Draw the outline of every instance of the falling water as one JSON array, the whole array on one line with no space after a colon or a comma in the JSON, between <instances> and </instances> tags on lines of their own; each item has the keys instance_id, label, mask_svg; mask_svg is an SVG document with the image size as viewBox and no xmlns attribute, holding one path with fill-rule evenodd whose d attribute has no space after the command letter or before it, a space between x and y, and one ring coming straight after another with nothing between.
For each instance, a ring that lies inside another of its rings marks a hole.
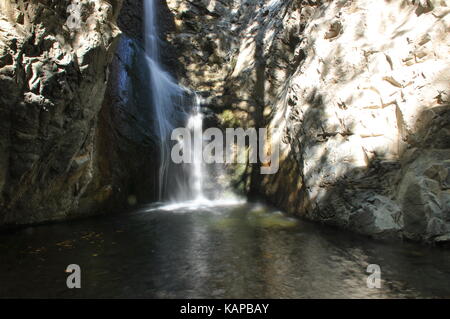
<instances>
[{"instance_id":1,"label":"falling water","mask_svg":"<svg viewBox=\"0 0 450 319\"><path fill-rule=\"evenodd\" d=\"M203 148L202 144L203 122L203 116L201 112L200 105L200 99L196 94L195 99L195 105L194 112L189 118L187 128L191 131L192 141L192 162L191 167L192 165L190 180L190 185L193 192L193 196L197 201L201 201L205 199L203 193L203 177L204 173L203 160Z\"/></svg>"},{"instance_id":2,"label":"falling water","mask_svg":"<svg viewBox=\"0 0 450 319\"><path fill-rule=\"evenodd\" d=\"M180 87L176 84L168 73L163 70L160 63L159 44L159 38L157 34L154 0L148 0L144 2L145 10L145 44L146 60L150 73L150 78L152 97L152 101L154 106L155 116L155 125L157 129L157 135L159 139L160 153L159 184L158 190L159 199L162 199L167 186L167 182L169 165L169 146L168 142L171 132L174 128L171 119L171 115L174 111L173 97L180 94Z\"/></svg>"},{"instance_id":3,"label":"falling water","mask_svg":"<svg viewBox=\"0 0 450 319\"><path fill-rule=\"evenodd\" d=\"M155 0L145 0L145 42L146 60L150 75L151 91L155 115L155 124L160 147L159 190L159 200L171 198L176 200L203 199L203 187L202 142L201 138L194 138L202 135L203 119L200 109L200 101L197 95L180 86L161 65L159 47L160 39L158 35L156 16ZM188 180L186 184L180 176L183 171L176 167L171 161L170 155L172 143L171 136L173 129L186 123L185 118L188 117L187 126L194 133L193 149L189 151L193 155L192 164L188 164L187 174L184 178ZM194 108L192 104L192 95L194 99ZM180 109L179 104L187 110ZM190 94L191 98L185 98Z\"/></svg>"},{"instance_id":4,"label":"falling water","mask_svg":"<svg viewBox=\"0 0 450 319\"><path fill-rule=\"evenodd\" d=\"M202 114L200 97L194 92L179 85L162 66L160 59L159 45L160 41L157 28L155 0L145 0L145 43L146 61L150 76L151 92L155 118L155 126L160 148L159 187L158 191L160 201L169 200L173 203L167 206L171 209L173 205L184 205L188 203L193 207L208 205L234 204L240 201L233 194L224 200L223 188L217 182L217 176L222 172L221 168L213 167L214 174L209 174L211 167L207 168L203 160L203 125L204 119ZM189 153L191 157L190 163L182 165L173 163L171 159L171 150L174 143L171 139L173 130L178 127L186 127L191 133L191 139L179 141L183 150Z\"/></svg>"}]
</instances>

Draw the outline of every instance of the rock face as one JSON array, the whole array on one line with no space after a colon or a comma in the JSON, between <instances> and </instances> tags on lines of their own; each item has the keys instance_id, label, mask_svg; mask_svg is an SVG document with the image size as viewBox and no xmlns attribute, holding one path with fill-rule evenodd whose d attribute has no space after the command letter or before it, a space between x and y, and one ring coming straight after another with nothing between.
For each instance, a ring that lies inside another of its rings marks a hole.
<instances>
[{"instance_id":1,"label":"rock face","mask_svg":"<svg viewBox=\"0 0 450 319\"><path fill-rule=\"evenodd\" d=\"M163 62L183 85L198 90L214 115L208 114L210 123L220 122L223 127L269 127L274 147L281 147L280 171L272 175L260 175L260 165L231 166L237 184L246 192L261 195L292 214L377 237L406 238L413 240L442 243L450 241L450 60L449 56L450 4L448 0L347 1L305 0L158 0L157 5L162 42ZM49 1L2 1L0 6L0 114L2 121L0 140L0 224L23 224L81 216L154 197L157 158L151 111L147 71L143 67L143 0L126 0L118 22L125 35L118 41L119 30L115 23L121 6L120 0Z\"/></svg>"},{"instance_id":2,"label":"rock face","mask_svg":"<svg viewBox=\"0 0 450 319\"><path fill-rule=\"evenodd\" d=\"M87 195L88 188L96 172L96 138L98 113L101 107L108 77L108 64L112 58L120 32L115 23L121 4L119 0L78 1L47 0L43 1L1 1L0 6L0 117L2 122L0 137L0 224L19 224L64 219L94 211L82 209L82 197L89 197L92 202L104 202L112 193L112 186L106 184Z\"/></svg>"},{"instance_id":3,"label":"rock face","mask_svg":"<svg viewBox=\"0 0 450 319\"><path fill-rule=\"evenodd\" d=\"M91 194L99 191L106 186L111 188L111 199L103 201L97 209L104 209L109 211L156 199L157 194L158 158L158 151L157 139L152 132L154 127L149 86L149 75L146 66L144 48L143 1L124 0L118 20L118 25L123 32L120 39L110 66L110 75L102 107L99 116L96 137L96 144L97 154L95 164L96 172L83 201L83 206L86 210L92 210L96 206Z\"/></svg>"},{"instance_id":4,"label":"rock face","mask_svg":"<svg viewBox=\"0 0 450 319\"><path fill-rule=\"evenodd\" d=\"M210 105L226 125L271 127L273 139L283 152L278 174L261 176L255 166L252 172L245 171L242 178L249 190L261 193L270 201L292 213L317 221L346 228L376 237L401 237L419 241L444 242L450 239L449 165L450 155L450 60L449 56L450 2L444 0L428 1L331 1L257 0L237 1L193 0L189 1L167 0L176 29L167 33L167 39L178 52L180 82L204 93Z\"/></svg>"}]
</instances>

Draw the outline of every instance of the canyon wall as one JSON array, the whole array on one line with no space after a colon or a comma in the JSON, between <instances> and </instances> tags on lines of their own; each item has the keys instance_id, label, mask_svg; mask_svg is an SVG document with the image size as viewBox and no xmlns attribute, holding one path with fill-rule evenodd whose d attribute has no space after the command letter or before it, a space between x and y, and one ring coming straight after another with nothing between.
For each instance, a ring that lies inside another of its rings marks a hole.
<instances>
[{"instance_id":1,"label":"canyon wall","mask_svg":"<svg viewBox=\"0 0 450 319\"><path fill-rule=\"evenodd\" d=\"M230 166L233 182L244 192L259 195L292 214L376 237L402 238L439 243L450 241L450 178L449 34L450 4L447 0L323 1L319 0L157 0L163 62L180 83L199 92L210 112L206 118L225 127L268 127L276 147L281 147L280 171L273 175L260 175L260 164ZM73 1L81 6L81 26L75 29L67 28L69 1L1 1L0 5L0 113L2 121L0 140L0 224L23 224L64 219L117 209L155 198L158 161L152 121L147 69L143 68L143 0L125 0L121 11L122 1Z\"/></svg>"},{"instance_id":2,"label":"canyon wall","mask_svg":"<svg viewBox=\"0 0 450 319\"><path fill-rule=\"evenodd\" d=\"M207 105L217 114L224 126L271 127L272 138L283 152L278 174L261 176L256 165L247 169L242 176L247 191L260 193L271 202L289 212L306 218L381 238L399 238L440 243L450 241L450 108L449 104L450 76L449 40L450 28L450 2L442 0L329 1L311 0L241 0L167 0L176 29L167 33L166 38L177 52L179 66L177 71L181 82L203 93Z\"/></svg>"},{"instance_id":3,"label":"canyon wall","mask_svg":"<svg viewBox=\"0 0 450 319\"><path fill-rule=\"evenodd\" d=\"M66 1L56 0L34 1L20 1L0 0L0 117L2 123L0 127L0 224L22 224L64 219L91 213L112 194L112 185L103 184L92 187L92 180L98 173L96 139L98 129L97 122L105 92L108 75L108 67L115 49L120 32L115 22L122 4L120 0L100 1Z\"/></svg>"},{"instance_id":4,"label":"canyon wall","mask_svg":"<svg viewBox=\"0 0 450 319\"><path fill-rule=\"evenodd\" d=\"M151 102L149 71L146 65L144 47L144 12L143 1L129 0L124 0L122 6L117 23L122 33L110 64L109 78L104 98L98 119L96 143L97 154L95 163L97 168L88 190L84 206L87 210L93 208L91 193L106 186L111 189L110 197L102 202L101 208L106 211L123 210L140 203L147 203L157 199L158 153L159 146L153 130L155 126Z\"/></svg>"}]
</instances>

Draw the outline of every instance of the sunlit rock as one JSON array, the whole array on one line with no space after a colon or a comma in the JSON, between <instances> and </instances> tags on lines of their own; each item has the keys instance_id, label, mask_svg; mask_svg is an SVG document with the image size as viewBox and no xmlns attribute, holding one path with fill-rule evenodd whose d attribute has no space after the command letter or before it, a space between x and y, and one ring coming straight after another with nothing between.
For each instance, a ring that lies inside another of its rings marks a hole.
<instances>
[{"instance_id":1,"label":"sunlit rock","mask_svg":"<svg viewBox=\"0 0 450 319\"><path fill-rule=\"evenodd\" d=\"M283 155L279 172L272 176L266 176L253 186L274 203L292 213L380 237L405 237L417 240L444 241L449 227L447 174L441 163L449 159L449 99L450 89L449 28L448 1L277 1L245 1L245 5L238 5L236 1L221 2L220 10L206 18L200 12L212 12L210 6L200 1L186 2L169 0L168 5L177 22L177 31L173 33L171 42L179 49L181 63L187 71L179 77L198 90L207 90L211 96L211 105L227 125L267 125L282 132L274 135ZM206 62L204 56L191 55L186 59L185 52L204 52L219 58ZM215 46L208 45L209 39L215 39ZM421 197L423 202L414 204Z\"/></svg>"}]
</instances>

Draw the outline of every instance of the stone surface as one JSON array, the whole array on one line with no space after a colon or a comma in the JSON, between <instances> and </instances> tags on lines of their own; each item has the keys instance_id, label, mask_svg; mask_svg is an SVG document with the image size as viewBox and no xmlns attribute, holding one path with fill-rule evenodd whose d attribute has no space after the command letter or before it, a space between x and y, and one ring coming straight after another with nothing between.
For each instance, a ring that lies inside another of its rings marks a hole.
<instances>
[{"instance_id":1,"label":"stone surface","mask_svg":"<svg viewBox=\"0 0 450 319\"><path fill-rule=\"evenodd\" d=\"M21 224L63 219L95 212L80 210L80 199L84 196L96 171L94 164L96 156L95 140L97 118L102 104L108 76L108 64L111 60L120 32L115 23L122 1L47 1L1 1L0 6L0 117L2 121L0 139L0 224ZM101 203L111 196L112 185L103 185L88 196ZM68 22L73 13L68 12L69 5L75 6L81 23L76 27L70 28Z\"/></svg>"},{"instance_id":2,"label":"stone surface","mask_svg":"<svg viewBox=\"0 0 450 319\"><path fill-rule=\"evenodd\" d=\"M262 195L276 205L293 214L380 238L400 238L444 244L450 242L450 86L449 34L450 4L448 0L423 1L231 0L161 0L157 2L163 62L180 83L200 92L208 109L208 121L227 127L269 127L273 139L281 149L281 165L277 174L264 176L259 174L260 165L229 166L234 183L247 193ZM141 68L143 56L143 0L126 0L118 23L125 33L117 47L119 31L115 24L121 1L97 1L100 10L93 10L87 1L81 1L83 28L71 32L66 26L68 1L2 2L0 20L0 115L3 124L0 128L0 224L31 223L80 216L152 198L157 164L150 106L142 102L148 99L145 68Z\"/></svg>"},{"instance_id":3,"label":"stone surface","mask_svg":"<svg viewBox=\"0 0 450 319\"><path fill-rule=\"evenodd\" d=\"M112 200L106 201L102 208L111 211L155 200L157 193L158 159L156 139L153 133L155 125L150 104L149 76L145 61L145 54L143 48L143 3L138 1L125 0L117 22L123 32L110 66L110 74L106 92L98 120L98 128L96 134L96 149L98 150L95 165L97 169L90 186L90 190L101 189L105 185L110 185L112 192ZM92 200L89 190L83 204L86 210L92 210L95 205Z\"/></svg>"},{"instance_id":4,"label":"stone surface","mask_svg":"<svg viewBox=\"0 0 450 319\"><path fill-rule=\"evenodd\" d=\"M176 28L166 36L177 52L181 66L178 70L180 82L204 93L207 102L222 120L223 126L269 126L282 152L282 162L278 174L262 177L258 173L258 167L251 167L253 172L246 169L241 179L247 191L257 191L275 204L294 214L377 237L401 237L419 241L444 242L449 234L449 175L447 163L450 158L450 116L449 1L295 1L257 0L235 1L193 0L189 1L167 0Z\"/></svg>"}]
</instances>

